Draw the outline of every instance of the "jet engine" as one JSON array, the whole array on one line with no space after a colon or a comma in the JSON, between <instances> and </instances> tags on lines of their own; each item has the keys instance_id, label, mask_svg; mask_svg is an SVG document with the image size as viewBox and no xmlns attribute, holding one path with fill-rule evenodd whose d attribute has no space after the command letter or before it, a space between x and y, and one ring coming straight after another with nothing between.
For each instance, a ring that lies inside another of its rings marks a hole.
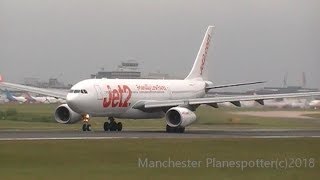
<instances>
[{"instance_id":1,"label":"jet engine","mask_svg":"<svg viewBox=\"0 0 320 180\"><path fill-rule=\"evenodd\" d=\"M186 108L182 107L174 107L170 109L169 109L166 114L165 116L167 124L168 125L171 127L185 127L191 124L196 121L196 116L193 112Z\"/></svg>"},{"instance_id":2,"label":"jet engine","mask_svg":"<svg viewBox=\"0 0 320 180\"><path fill-rule=\"evenodd\" d=\"M55 114L55 119L58 123L67 124L72 124L77 122L81 120L82 118L83 117L79 114L75 112L66 104L61 104L63 105L58 106L56 110L54 116Z\"/></svg>"}]
</instances>

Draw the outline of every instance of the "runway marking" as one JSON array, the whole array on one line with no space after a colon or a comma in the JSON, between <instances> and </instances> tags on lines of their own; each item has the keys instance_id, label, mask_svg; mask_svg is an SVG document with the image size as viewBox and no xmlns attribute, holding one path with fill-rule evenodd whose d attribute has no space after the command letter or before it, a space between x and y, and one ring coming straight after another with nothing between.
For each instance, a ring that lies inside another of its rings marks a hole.
<instances>
[{"instance_id":1,"label":"runway marking","mask_svg":"<svg viewBox=\"0 0 320 180\"><path fill-rule=\"evenodd\" d=\"M139 139L139 137L49 137L47 138L0 138L0 141L25 141L42 140L95 140L112 139Z\"/></svg>"},{"instance_id":2,"label":"runway marking","mask_svg":"<svg viewBox=\"0 0 320 180\"><path fill-rule=\"evenodd\" d=\"M320 138L320 136L250 136L248 137L255 138L259 139L259 138L263 139L267 139L282 138Z\"/></svg>"},{"instance_id":3,"label":"runway marking","mask_svg":"<svg viewBox=\"0 0 320 180\"><path fill-rule=\"evenodd\" d=\"M283 139L292 138L320 138L320 136L235 136L221 135L217 135L219 136L209 137L191 137L185 136L187 137L58 137L38 138L0 138L0 141L32 141L51 140L101 140L120 139L182 139L180 138L185 139L191 138L198 139L220 139L224 138L239 139L245 139L249 138L258 139L278 139L285 138Z\"/></svg>"}]
</instances>

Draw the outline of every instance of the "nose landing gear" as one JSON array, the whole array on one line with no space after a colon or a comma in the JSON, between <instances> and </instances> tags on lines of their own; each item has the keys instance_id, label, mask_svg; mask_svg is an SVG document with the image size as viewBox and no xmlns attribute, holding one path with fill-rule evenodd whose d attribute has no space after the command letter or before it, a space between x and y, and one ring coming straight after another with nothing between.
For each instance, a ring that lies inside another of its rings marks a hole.
<instances>
[{"instance_id":1,"label":"nose landing gear","mask_svg":"<svg viewBox=\"0 0 320 180\"><path fill-rule=\"evenodd\" d=\"M113 117L109 117L108 120L111 122L106 122L104 123L104 127L103 127L105 131L110 131L108 130L113 131L122 131L122 123L120 122L117 123Z\"/></svg>"},{"instance_id":2,"label":"nose landing gear","mask_svg":"<svg viewBox=\"0 0 320 180\"><path fill-rule=\"evenodd\" d=\"M89 114L84 115L82 116L84 124L83 123L82 130L85 131L91 131L91 124L89 124L90 117Z\"/></svg>"}]
</instances>

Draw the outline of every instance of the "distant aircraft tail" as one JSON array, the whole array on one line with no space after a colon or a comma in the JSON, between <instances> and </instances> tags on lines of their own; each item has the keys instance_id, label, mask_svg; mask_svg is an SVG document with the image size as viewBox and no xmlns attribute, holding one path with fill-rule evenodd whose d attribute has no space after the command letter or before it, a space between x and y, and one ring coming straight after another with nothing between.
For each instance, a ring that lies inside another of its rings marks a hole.
<instances>
[{"instance_id":1,"label":"distant aircraft tail","mask_svg":"<svg viewBox=\"0 0 320 180\"><path fill-rule=\"evenodd\" d=\"M6 96L11 96L11 93L6 89L5 88L4 92Z\"/></svg>"},{"instance_id":2,"label":"distant aircraft tail","mask_svg":"<svg viewBox=\"0 0 320 180\"><path fill-rule=\"evenodd\" d=\"M15 101L16 100L10 92L6 89L5 88L5 92L4 90L6 96L9 101Z\"/></svg>"},{"instance_id":3,"label":"distant aircraft tail","mask_svg":"<svg viewBox=\"0 0 320 180\"><path fill-rule=\"evenodd\" d=\"M186 80L205 80L207 79L204 74L206 69L207 69L207 60L208 52L210 45L212 34L213 28L214 28L213 26L209 26L206 32L203 40L201 45L194 63L192 68L189 74L185 79Z\"/></svg>"},{"instance_id":4,"label":"distant aircraft tail","mask_svg":"<svg viewBox=\"0 0 320 180\"><path fill-rule=\"evenodd\" d=\"M24 92L22 96L24 97L28 100L32 100L33 99L30 94L26 92L25 94Z\"/></svg>"},{"instance_id":5,"label":"distant aircraft tail","mask_svg":"<svg viewBox=\"0 0 320 180\"><path fill-rule=\"evenodd\" d=\"M286 88L287 88L287 83L288 73L286 73L283 80L283 87Z\"/></svg>"},{"instance_id":6,"label":"distant aircraft tail","mask_svg":"<svg viewBox=\"0 0 320 180\"><path fill-rule=\"evenodd\" d=\"M305 88L306 88L307 84L307 81L305 72L303 72L302 75L302 87Z\"/></svg>"},{"instance_id":7,"label":"distant aircraft tail","mask_svg":"<svg viewBox=\"0 0 320 180\"><path fill-rule=\"evenodd\" d=\"M24 92L22 96L28 101L26 102L33 103L31 102L36 102L36 100L27 92L25 92L25 94Z\"/></svg>"}]
</instances>

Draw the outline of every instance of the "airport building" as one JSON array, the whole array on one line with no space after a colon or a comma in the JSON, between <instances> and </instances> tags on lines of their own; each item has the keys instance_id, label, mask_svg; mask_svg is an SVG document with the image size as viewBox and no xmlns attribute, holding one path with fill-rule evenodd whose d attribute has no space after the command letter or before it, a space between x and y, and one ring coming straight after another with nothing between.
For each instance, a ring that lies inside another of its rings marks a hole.
<instances>
[{"instance_id":1,"label":"airport building","mask_svg":"<svg viewBox=\"0 0 320 180\"><path fill-rule=\"evenodd\" d=\"M36 87L42 88L46 88L63 89L70 89L72 85L66 85L58 80L57 78L50 78L47 82L41 81L37 78L28 77L24 78L24 85Z\"/></svg>"},{"instance_id":2,"label":"airport building","mask_svg":"<svg viewBox=\"0 0 320 180\"><path fill-rule=\"evenodd\" d=\"M159 72L156 72L142 73L138 62L134 60L127 60L129 61L124 61L118 66L116 70L107 71L106 72L104 68L101 68L101 70L94 74L91 74L91 78L102 79L100 78L115 79L173 79L168 74Z\"/></svg>"},{"instance_id":3,"label":"airport building","mask_svg":"<svg viewBox=\"0 0 320 180\"><path fill-rule=\"evenodd\" d=\"M125 62L122 62L115 71L105 71L103 67L102 69L95 74L91 74L91 78L95 78L99 79L103 78L112 79L136 79L141 78L141 73L139 70L139 63L133 60L129 60Z\"/></svg>"},{"instance_id":4,"label":"airport building","mask_svg":"<svg viewBox=\"0 0 320 180\"><path fill-rule=\"evenodd\" d=\"M106 71L102 70L98 72L96 74L92 74L91 77L91 78L95 79L93 78L99 79L103 78L112 79L137 79L141 78L141 72L122 71Z\"/></svg>"}]
</instances>

